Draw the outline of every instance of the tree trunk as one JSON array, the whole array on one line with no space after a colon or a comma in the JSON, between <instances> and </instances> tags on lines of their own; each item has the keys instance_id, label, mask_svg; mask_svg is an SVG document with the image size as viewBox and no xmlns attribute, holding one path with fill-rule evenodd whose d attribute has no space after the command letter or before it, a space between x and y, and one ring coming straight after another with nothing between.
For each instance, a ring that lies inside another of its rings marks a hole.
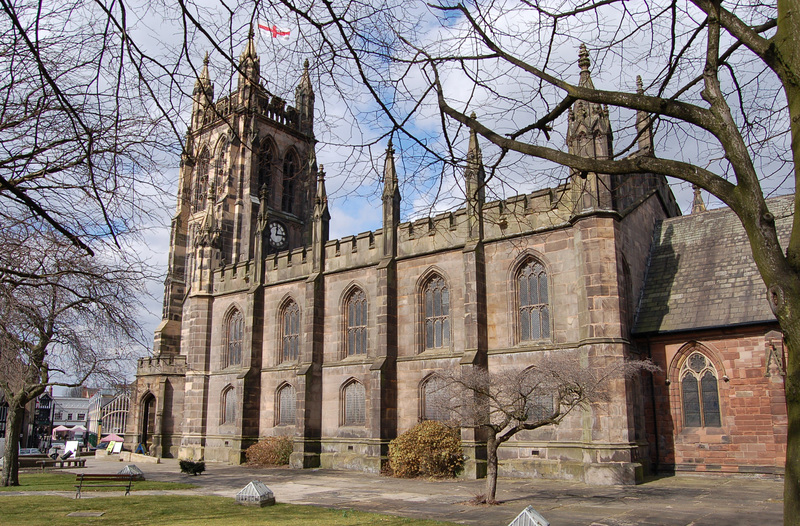
<instances>
[{"instance_id":1,"label":"tree trunk","mask_svg":"<svg viewBox=\"0 0 800 526\"><path fill-rule=\"evenodd\" d=\"M789 321L781 320L781 326L787 348L786 361L785 391L788 421L787 430L787 445L785 469L784 494L784 526L800 526L800 355L800 315L795 315L796 320ZM793 312L800 313L800 298L787 298L787 303L794 304L790 307Z\"/></svg>"},{"instance_id":2,"label":"tree trunk","mask_svg":"<svg viewBox=\"0 0 800 526\"><path fill-rule=\"evenodd\" d=\"M0 486L19 486L18 476L19 438L21 432L24 415L24 408L11 401L9 404L6 424L5 443L4 460L2 474L2 481L0 481Z\"/></svg>"},{"instance_id":3,"label":"tree trunk","mask_svg":"<svg viewBox=\"0 0 800 526\"><path fill-rule=\"evenodd\" d=\"M486 489L486 504L492 504L496 503L496 494L498 467L498 462L497 451L499 444L496 438L496 434L491 430L486 444L487 452L487 466Z\"/></svg>"}]
</instances>

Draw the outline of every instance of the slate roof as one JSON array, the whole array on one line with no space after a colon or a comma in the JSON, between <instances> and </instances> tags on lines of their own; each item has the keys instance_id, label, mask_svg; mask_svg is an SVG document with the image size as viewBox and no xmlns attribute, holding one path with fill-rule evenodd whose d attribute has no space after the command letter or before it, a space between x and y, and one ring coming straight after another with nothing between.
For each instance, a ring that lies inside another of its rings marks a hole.
<instances>
[{"instance_id":1,"label":"slate roof","mask_svg":"<svg viewBox=\"0 0 800 526\"><path fill-rule=\"evenodd\" d=\"M656 225L649 263L633 333L641 335L770 322L776 321L766 300L766 289L753 260L748 240L739 220L729 208L723 208L685 216L666 219ZM790 195L768 199L768 207L775 217L781 242L786 242L790 231L794 196Z\"/></svg>"}]
</instances>

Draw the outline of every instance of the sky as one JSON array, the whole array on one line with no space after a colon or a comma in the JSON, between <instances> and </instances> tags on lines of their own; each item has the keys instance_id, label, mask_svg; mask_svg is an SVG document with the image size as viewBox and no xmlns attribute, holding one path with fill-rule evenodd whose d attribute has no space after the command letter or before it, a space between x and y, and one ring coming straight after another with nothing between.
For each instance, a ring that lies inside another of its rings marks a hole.
<instances>
[{"instance_id":1,"label":"sky","mask_svg":"<svg viewBox=\"0 0 800 526\"><path fill-rule=\"evenodd\" d=\"M390 129L379 117L374 99L367 93L351 63L325 59L324 46L318 34L285 12L264 10L259 16L260 20L293 31L288 41L260 37L261 74L267 89L291 102L304 58L311 59L311 76L316 95L317 161L325 167L331 217L330 238L334 239L380 228L381 214L379 203L384 156ZM585 41L591 50L593 83L600 89L624 88L633 92L636 74L642 75L648 94L656 90L666 44L657 32L624 41L628 51L640 58L633 62L594 47L592 42L611 32L624 33L628 29L614 12L602 19L569 21L556 38L548 59L552 69L577 84L578 43ZM536 97L538 82L499 62L479 66L462 68L442 65L443 85L449 101L457 107L476 111L479 118L503 131L528 121L559 100L556 90L544 90ZM210 52L211 75L217 98L230 92L237 79L222 54L238 57L247 33L249 13L240 12L229 18L219 3L209 1L196 13L211 26L209 35L232 34L216 49L206 34L190 33L180 86L172 86L177 129L185 130L191 104L187 94L194 84L190 69L199 69L204 52ZM464 197L460 169L441 171L421 146L397 132L393 136L403 200L402 221L460 207ZM398 114L412 110L412 101L422 102L405 126L432 150L446 147L439 116L432 99L423 95L430 71L418 65L376 61L367 73L402 78L402 82L380 84L380 98ZM403 3L406 12L397 29L412 29L420 44L436 52L485 52L480 43L466 37L465 20L456 14L431 12L423 3ZM546 36L533 13L507 9L505 1L490 3L484 14L496 37L521 57L535 60L545 47ZM504 198L554 185L565 179L566 169L512 154L503 159L504 178L490 183L487 199ZM175 209L175 189L179 169L177 156L162 160L169 187L164 189L167 206L155 207L145 240L132 248L149 259L162 277L166 274L170 219ZM724 164L706 138L664 122L656 131L657 155L702 162L708 167L726 171ZM162 50L165 57L181 43L184 35L179 22L161 18L153 22L151 7L144 3L133 33L143 48ZM152 296L139 318L150 335L160 321L163 283L155 279L147 286ZM617 148L631 141L635 112L611 107L610 114ZM780 177L785 169L763 160L762 170L777 174L765 187L780 194L793 190ZM675 181L672 187L683 213L690 212L693 194L688 184ZM446 126L456 154L465 155L467 134L462 127ZM567 121L564 117L556 123L550 145L563 147ZM499 158L500 152L482 140L484 160L488 167ZM471 74L491 79L492 90L476 88L470 84ZM757 98L762 92L742 77L746 92ZM395 58L413 59L407 47L397 46ZM703 197L711 209L722 205L703 191ZM579 39L567 35L569 27L578 28ZM678 72L688 78L700 70ZM366 49L373 43L361 42Z\"/></svg>"}]
</instances>

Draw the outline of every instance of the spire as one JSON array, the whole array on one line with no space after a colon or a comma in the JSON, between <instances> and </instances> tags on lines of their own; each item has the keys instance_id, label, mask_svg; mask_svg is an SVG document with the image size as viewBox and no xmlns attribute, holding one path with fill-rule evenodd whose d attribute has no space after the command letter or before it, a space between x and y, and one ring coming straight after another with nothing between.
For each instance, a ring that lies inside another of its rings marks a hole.
<instances>
[{"instance_id":1,"label":"spire","mask_svg":"<svg viewBox=\"0 0 800 526\"><path fill-rule=\"evenodd\" d=\"M608 108L598 103L593 103L578 99L569 110L569 122L567 134L567 145L571 154L598 159L607 159L611 157L613 136L608 115ZM581 43L578 63L580 70L579 86L595 90L589 68L591 64L586 46Z\"/></svg>"},{"instance_id":2,"label":"spire","mask_svg":"<svg viewBox=\"0 0 800 526\"><path fill-rule=\"evenodd\" d=\"M324 177L324 167L320 165L317 175L317 187L315 199L315 217L319 216L329 220L330 216L328 210L328 201Z\"/></svg>"},{"instance_id":3,"label":"spire","mask_svg":"<svg viewBox=\"0 0 800 526\"><path fill-rule=\"evenodd\" d=\"M210 90L212 94L211 97L213 97L213 87L211 84L208 66L209 62L209 57L208 52L206 52L200 74L195 83L194 90L194 94L206 93Z\"/></svg>"},{"instance_id":4,"label":"spire","mask_svg":"<svg viewBox=\"0 0 800 526\"><path fill-rule=\"evenodd\" d=\"M642 155L652 155L654 151L652 131L650 116L647 112L639 110L638 109L636 121L638 148ZM637 91L637 95L644 95L643 85L641 76L637 75L636 79Z\"/></svg>"},{"instance_id":5,"label":"spire","mask_svg":"<svg viewBox=\"0 0 800 526\"><path fill-rule=\"evenodd\" d=\"M260 60L257 53L255 42L255 36L252 24L249 30L247 42L240 56L239 68L240 72L239 76L238 87L242 94L243 99L242 102L246 102L244 90L248 87L252 89L260 84Z\"/></svg>"},{"instance_id":6,"label":"spire","mask_svg":"<svg viewBox=\"0 0 800 526\"><path fill-rule=\"evenodd\" d=\"M483 223L482 212L485 199L485 174L480 147L478 142L477 133L471 128L467 156L467 165L465 171L465 187L469 236L471 240L480 240L483 236ZM469 118L475 120L477 115L473 112Z\"/></svg>"},{"instance_id":7,"label":"spire","mask_svg":"<svg viewBox=\"0 0 800 526\"><path fill-rule=\"evenodd\" d=\"M319 272L323 271L325 244L328 240L329 234L329 224L330 216L328 206L328 201L324 178L324 168L321 164L317 173L317 185L314 208L312 232L312 267L315 272Z\"/></svg>"},{"instance_id":8,"label":"spire","mask_svg":"<svg viewBox=\"0 0 800 526\"><path fill-rule=\"evenodd\" d=\"M304 69L295 91L295 105L298 111L300 120L299 125L301 131L309 135L313 135L314 105L314 101L315 97L309 73L309 62L306 58L304 62Z\"/></svg>"},{"instance_id":9,"label":"spire","mask_svg":"<svg viewBox=\"0 0 800 526\"><path fill-rule=\"evenodd\" d=\"M484 187L485 181L485 173L482 158L482 153L478 141L477 134L474 130L470 130L469 142L467 156L467 166L465 172L466 192L468 200L473 199L477 199L483 203L485 200L485 191ZM476 115L473 111L471 115L471 119L476 119Z\"/></svg>"},{"instance_id":10,"label":"spire","mask_svg":"<svg viewBox=\"0 0 800 526\"><path fill-rule=\"evenodd\" d=\"M581 43L579 50L579 57L578 64L580 68L580 75L579 86L594 89L589 68L591 64L588 51L584 43Z\"/></svg>"},{"instance_id":11,"label":"spire","mask_svg":"<svg viewBox=\"0 0 800 526\"><path fill-rule=\"evenodd\" d=\"M694 193L693 201L692 206L692 214L700 213L706 211L706 207L702 198L701 191L700 187L696 185L692 185Z\"/></svg>"},{"instance_id":12,"label":"spire","mask_svg":"<svg viewBox=\"0 0 800 526\"><path fill-rule=\"evenodd\" d=\"M383 252L384 258L395 258L397 251L397 227L400 222L400 203L401 199L394 157L394 152L391 137L387 145L384 169L384 187L382 199L383 203L383 224L382 228Z\"/></svg>"},{"instance_id":13,"label":"spire","mask_svg":"<svg viewBox=\"0 0 800 526\"><path fill-rule=\"evenodd\" d=\"M387 144L386 157L384 167L384 181L383 200L394 199L396 195L399 201L399 194L398 181L395 164L394 157L395 152L393 148L391 138Z\"/></svg>"},{"instance_id":14,"label":"spire","mask_svg":"<svg viewBox=\"0 0 800 526\"><path fill-rule=\"evenodd\" d=\"M214 89L210 79L208 66L209 62L209 57L207 51L203 61L203 66L199 75L196 80L193 92L193 104L191 128L195 130L200 130L204 123L207 108L213 104L214 93Z\"/></svg>"}]
</instances>

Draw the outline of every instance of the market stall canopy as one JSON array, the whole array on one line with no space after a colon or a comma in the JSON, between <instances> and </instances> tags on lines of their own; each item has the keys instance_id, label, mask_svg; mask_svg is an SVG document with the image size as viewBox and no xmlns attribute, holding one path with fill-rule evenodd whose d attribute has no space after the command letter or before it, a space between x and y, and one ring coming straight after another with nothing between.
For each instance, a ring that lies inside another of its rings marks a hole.
<instances>
[{"instance_id":1,"label":"market stall canopy","mask_svg":"<svg viewBox=\"0 0 800 526\"><path fill-rule=\"evenodd\" d=\"M124 439L116 434L110 434L110 435L103 437L100 441L100 443L109 442L124 442Z\"/></svg>"}]
</instances>

